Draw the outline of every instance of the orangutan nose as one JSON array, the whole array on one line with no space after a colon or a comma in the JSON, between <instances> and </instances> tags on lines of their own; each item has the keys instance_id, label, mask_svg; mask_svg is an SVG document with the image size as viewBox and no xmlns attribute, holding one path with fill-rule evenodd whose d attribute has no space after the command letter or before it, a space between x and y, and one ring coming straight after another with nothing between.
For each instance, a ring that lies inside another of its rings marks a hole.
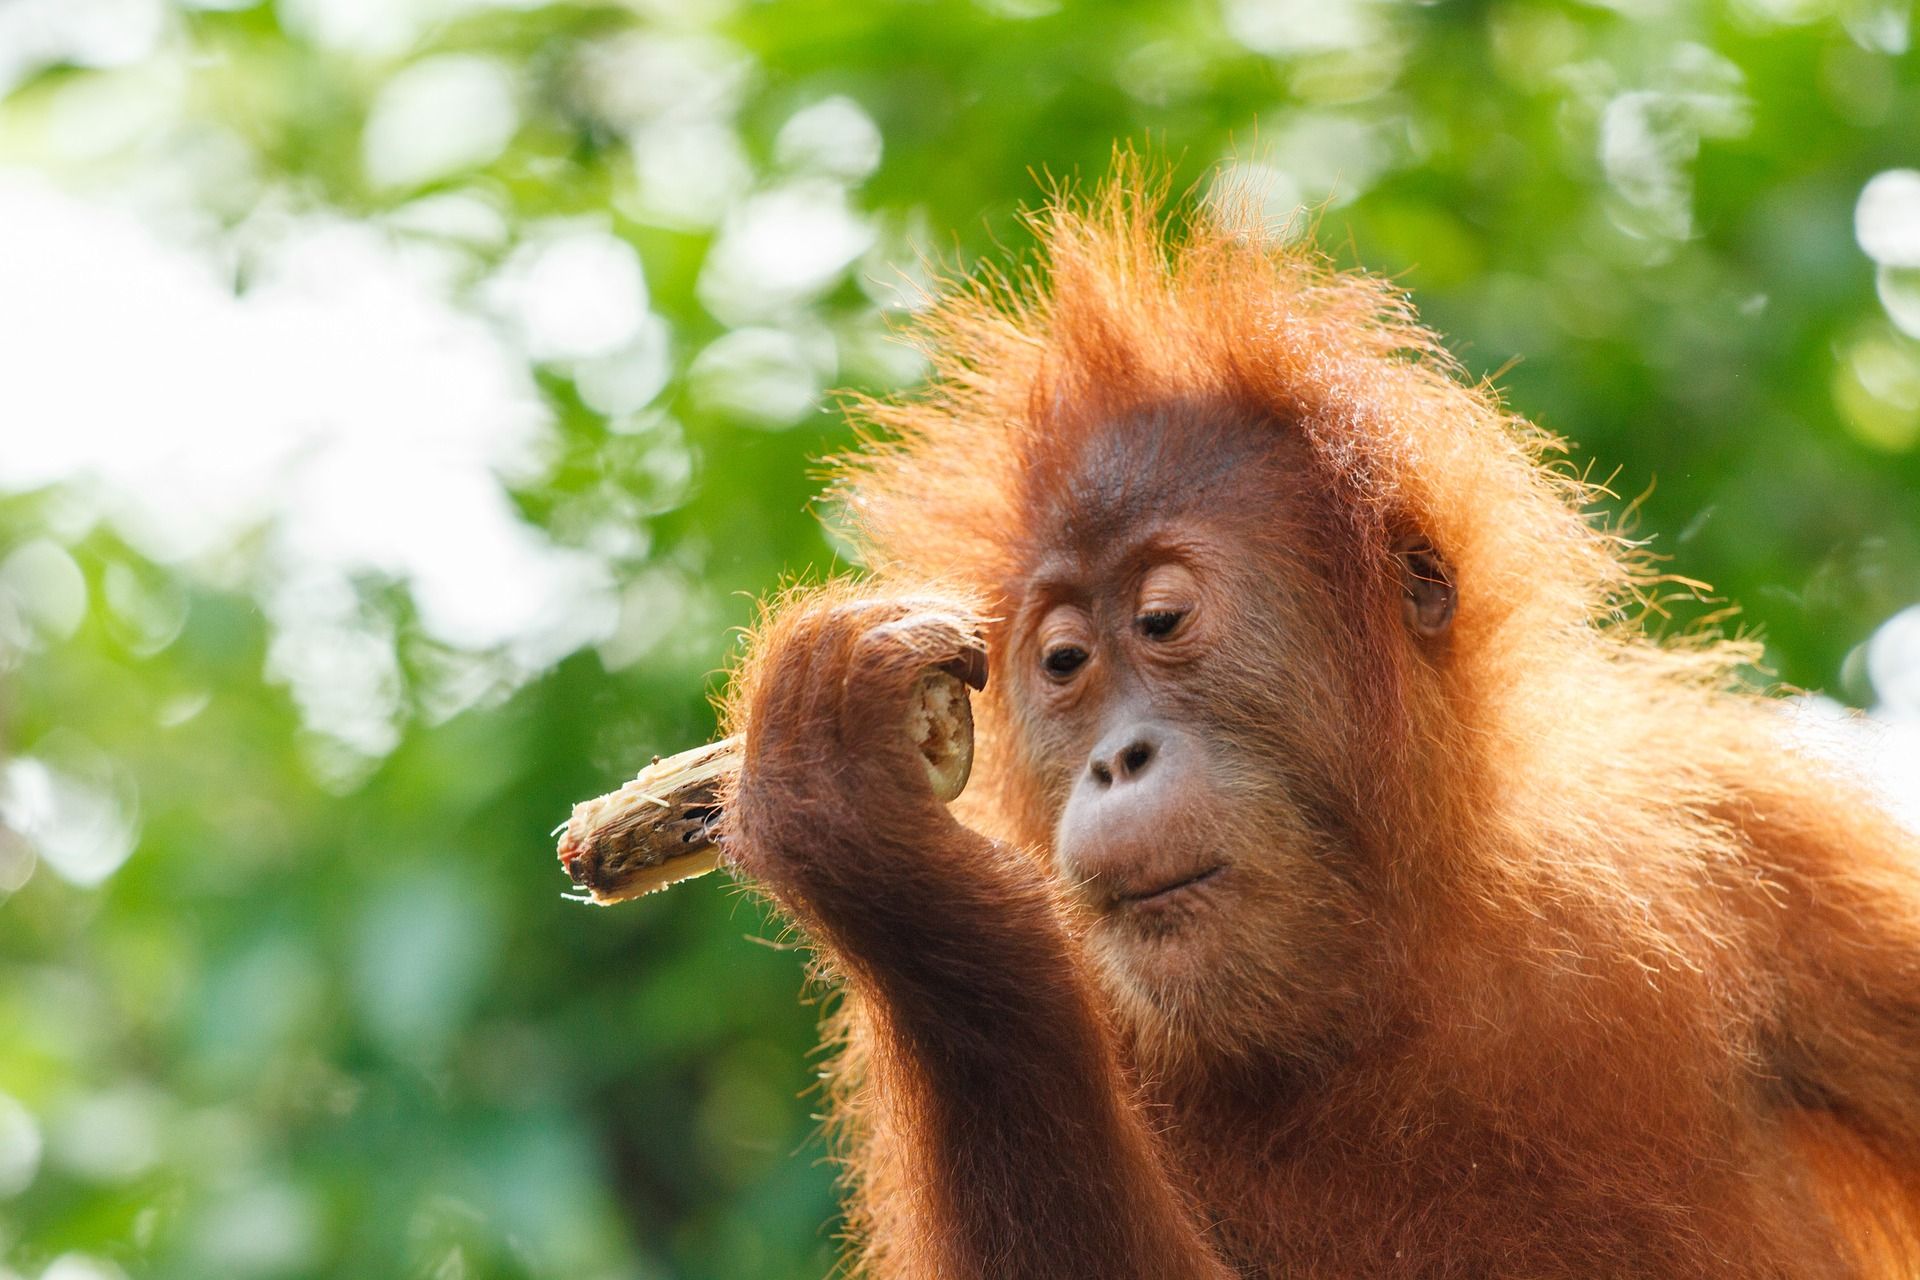
<instances>
[{"instance_id":1,"label":"orangutan nose","mask_svg":"<svg viewBox=\"0 0 1920 1280\"><path fill-rule=\"evenodd\" d=\"M1188 847L1201 832L1204 816L1213 808L1213 792L1207 774L1204 748L1193 736L1157 720L1127 715L1100 738L1072 787L1056 829L1056 859L1067 878L1106 902L1134 894L1196 854Z\"/></svg>"},{"instance_id":2,"label":"orangutan nose","mask_svg":"<svg viewBox=\"0 0 1920 1280\"><path fill-rule=\"evenodd\" d=\"M1109 735L1093 752L1089 760L1088 770L1093 782L1103 789L1137 780L1152 764L1159 751L1158 733L1150 727L1131 726Z\"/></svg>"}]
</instances>

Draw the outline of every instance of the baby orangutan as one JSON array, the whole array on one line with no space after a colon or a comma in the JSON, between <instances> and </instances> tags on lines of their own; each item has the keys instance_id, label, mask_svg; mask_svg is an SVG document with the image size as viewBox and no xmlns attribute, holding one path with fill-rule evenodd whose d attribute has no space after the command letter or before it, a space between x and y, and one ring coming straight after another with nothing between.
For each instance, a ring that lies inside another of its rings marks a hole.
<instances>
[{"instance_id":1,"label":"baby orangutan","mask_svg":"<svg viewBox=\"0 0 1920 1280\"><path fill-rule=\"evenodd\" d=\"M1397 290L1211 213L1176 224L1128 173L1089 202L1039 219L1045 263L1029 285L964 288L932 312L928 389L859 409L876 442L846 463L838 492L871 576L782 599L757 633L726 710L741 751L712 818L726 867L756 882L801 926L845 998L835 1019L834 1093L857 1275L965 1280L1277 1277L1912 1277L1920 1274L1920 850L1850 782L1788 748L1777 704L1730 689L1743 650L1720 642L1661 646L1621 619L1649 573L1582 512L1590 493L1550 463L1552 442L1464 382ZM971 785L949 810L904 729L927 670L980 676Z\"/></svg>"}]
</instances>

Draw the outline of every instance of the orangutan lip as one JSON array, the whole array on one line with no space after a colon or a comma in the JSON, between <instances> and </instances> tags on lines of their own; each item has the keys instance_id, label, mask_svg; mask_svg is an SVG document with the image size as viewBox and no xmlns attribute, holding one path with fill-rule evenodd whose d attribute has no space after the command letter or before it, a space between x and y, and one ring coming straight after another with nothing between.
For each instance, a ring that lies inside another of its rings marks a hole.
<instances>
[{"instance_id":1,"label":"orangutan lip","mask_svg":"<svg viewBox=\"0 0 1920 1280\"><path fill-rule=\"evenodd\" d=\"M1180 879L1140 893L1116 895L1115 904L1130 907L1153 905L1168 901L1184 891L1192 889L1212 879L1225 869L1225 864L1215 864L1196 873L1191 874Z\"/></svg>"}]
</instances>

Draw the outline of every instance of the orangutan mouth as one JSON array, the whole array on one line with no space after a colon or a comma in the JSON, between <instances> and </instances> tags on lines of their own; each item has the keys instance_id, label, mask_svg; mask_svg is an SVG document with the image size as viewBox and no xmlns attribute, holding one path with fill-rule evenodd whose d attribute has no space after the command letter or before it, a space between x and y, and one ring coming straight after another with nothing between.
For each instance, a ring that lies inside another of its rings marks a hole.
<instances>
[{"instance_id":1,"label":"orangutan mouth","mask_svg":"<svg viewBox=\"0 0 1920 1280\"><path fill-rule=\"evenodd\" d=\"M1226 864L1219 863L1185 875L1177 879L1140 892L1115 895L1114 903L1118 908L1131 910L1152 909L1182 901L1202 886L1212 881L1226 869Z\"/></svg>"}]
</instances>

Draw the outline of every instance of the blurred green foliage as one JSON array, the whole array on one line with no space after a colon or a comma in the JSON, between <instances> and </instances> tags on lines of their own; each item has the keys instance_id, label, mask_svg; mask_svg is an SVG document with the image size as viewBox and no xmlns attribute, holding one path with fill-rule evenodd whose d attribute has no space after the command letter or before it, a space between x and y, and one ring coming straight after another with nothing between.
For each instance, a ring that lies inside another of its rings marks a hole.
<instances>
[{"instance_id":1,"label":"blurred green foliage","mask_svg":"<svg viewBox=\"0 0 1920 1280\"><path fill-rule=\"evenodd\" d=\"M834 1255L832 1182L809 1110L816 1008L802 1002L802 960L756 904L717 877L611 912L568 903L546 832L574 802L712 731L706 699L756 596L788 574L840 564L808 506L813 460L848 443L823 388L907 383L916 365L888 342L893 275L1022 249L1017 211L1053 179L1099 176L1116 139L1146 142L1187 182L1258 183L1281 216L1306 201L1331 252L1403 280L1473 374L1495 376L1517 410L1576 440L1658 550L1742 605L1781 679L1870 703L1854 652L1881 620L1920 597L1920 346L1912 263L1874 264L1856 238L1856 203L1877 173L1920 165L1920 74L1904 0L1619 0L1618 4L988 0L581 3L331 0L69 7L153 30L112 56L46 35L66 18L0 22L0 162L95 198L160 180L214 254L261 234L262 219L330 212L442 251L448 297L483 316L502 265L564 217L636 249L666 363L639 405L584 391L580 364L528 355L547 422L534 458L500 470L521 520L606 567L618 617L563 655L507 664L427 628L403 573L354 574L349 625L392 652L385 740L342 739L275 666L276 621L258 565L273 520L227 546L169 560L120 526L81 473L0 493L0 646L13 833L0 838L0 1276L823 1276ZM444 60L481 87L444 138L393 103L397 78ZM0 453L36 434L86 430L89 387L75 386L68 421L0 419ZM497 230L465 239L444 231L446 210L491 210ZM82 609L48 606L45 587L72 580ZM486 123L487 82L508 85L504 120ZM775 281L787 253L812 271Z\"/></svg>"}]
</instances>

